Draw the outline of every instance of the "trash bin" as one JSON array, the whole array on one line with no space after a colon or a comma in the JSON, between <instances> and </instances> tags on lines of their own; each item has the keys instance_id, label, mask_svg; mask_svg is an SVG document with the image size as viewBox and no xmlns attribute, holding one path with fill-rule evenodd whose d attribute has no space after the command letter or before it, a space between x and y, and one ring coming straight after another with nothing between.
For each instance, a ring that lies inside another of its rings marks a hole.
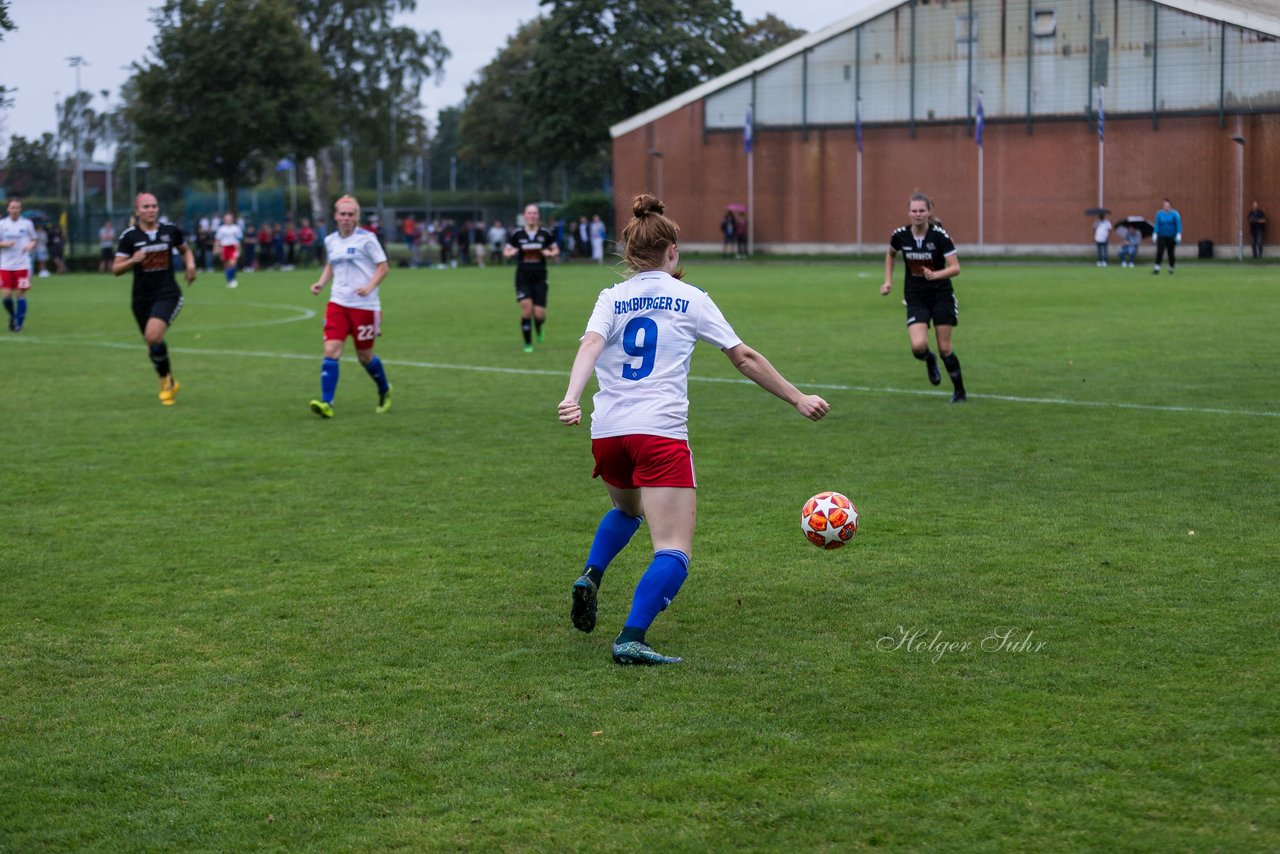
<instances>
[{"instance_id":1,"label":"trash bin","mask_svg":"<svg viewBox=\"0 0 1280 854\"><path fill-rule=\"evenodd\" d=\"M1199 240L1198 249L1198 257L1202 259L1210 259L1214 257L1214 244L1212 240L1207 239Z\"/></svg>"}]
</instances>

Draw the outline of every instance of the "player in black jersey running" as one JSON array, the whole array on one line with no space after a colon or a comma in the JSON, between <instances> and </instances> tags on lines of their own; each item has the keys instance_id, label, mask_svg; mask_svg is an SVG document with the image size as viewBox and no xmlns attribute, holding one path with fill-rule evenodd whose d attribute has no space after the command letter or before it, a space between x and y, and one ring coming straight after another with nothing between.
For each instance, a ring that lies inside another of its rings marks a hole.
<instances>
[{"instance_id":1,"label":"player in black jersey running","mask_svg":"<svg viewBox=\"0 0 1280 854\"><path fill-rule=\"evenodd\" d=\"M521 313L521 325L525 353L532 353L535 328L538 344L544 341L543 326L545 322L548 286L547 277L547 260L558 257L559 249L551 233L546 228L540 228L540 210L535 204L526 206L524 227L513 230L503 251L504 259L516 257L515 290Z\"/></svg>"},{"instance_id":2,"label":"player in black jersey running","mask_svg":"<svg viewBox=\"0 0 1280 854\"><path fill-rule=\"evenodd\" d=\"M932 216L933 203L924 193L915 193L910 197L909 210L910 224L894 230L885 262L885 279L880 290L883 296L891 292L895 255L902 252L906 266L904 285L908 331L913 355L926 363L929 381L935 386L941 383L936 357L928 348L928 328L932 321L939 354L954 385L953 404L967 401L959 360L952 350L952 330L958 323L958 306L951 281L961 270L955 246L948 234Z\"/></svg>"},{"instance_id":3,"label":"player in black jersey running","mask_svg":"<svg viewBox=\"0 0 1280 854\"><path fill-rule=\"evenodd\" d=\"M158 223L158 201L153 194L141 193L136 197L135 210L137 224L127 229L120 237L112 272L117 276L133 270L132 306L136 321L150 350L150 358L160 379L159 399L164 406L172 406L180 386L173 376L164 337L183 306L183 297L174 275L173 252L179 250L184 261L186 284L191 285L197 277L194 256L181 231L175 225Z\"/></svg>"}]
</instances>

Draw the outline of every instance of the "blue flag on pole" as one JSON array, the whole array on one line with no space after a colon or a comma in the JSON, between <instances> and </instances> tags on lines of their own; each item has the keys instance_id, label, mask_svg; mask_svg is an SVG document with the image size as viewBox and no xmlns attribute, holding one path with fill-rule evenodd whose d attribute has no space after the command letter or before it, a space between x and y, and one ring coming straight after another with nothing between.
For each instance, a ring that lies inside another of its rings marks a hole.
<instances>
[{"instance_id":1,"label":"blue flag on pole","mask_svg":"<svg viewBox=\"0 0 1280 854\"><path fill-rule=\"evenodd\" d=\"M752 150L753 140L753 131L752 108L748 107L744 124L744 152L749 154Z\"/></svg>"},{"instance_id":2,"label":"blue flag on pole","mask_svg":"<svg viewBox=\"0 0 1280 854\"><path fill-rule=\"evenodd\" d=\"M860 107L861 99L857 98L855 104L855 126L857 150L859 154L863 152L863 138L862 125L860 115Z\"/></svg>"},{"instance_id":3,"label":"blue flag on pole","mask_svg":"<svg viewBox=\"0 0 1280 854\"><path fill-rule=\"evenodd\" d=\"M1103 90L1100 86L1099 92L1098 115L1098 123L1097 127L1098 131L1098 135L1100 143L1104 141L1104 119L1103 96Z\"/></svg>"},{"instance_id":4,"label":"blue flag on pole","mask_svg":"<svg viewBox=\"0 0 1280 854\"><path fill-rule=\"evenodd\" d=\"M975 142L980 148L983 144L984 123L985 124L981 92L977 97L975 132Z\"/></svg>"}]
</instances>

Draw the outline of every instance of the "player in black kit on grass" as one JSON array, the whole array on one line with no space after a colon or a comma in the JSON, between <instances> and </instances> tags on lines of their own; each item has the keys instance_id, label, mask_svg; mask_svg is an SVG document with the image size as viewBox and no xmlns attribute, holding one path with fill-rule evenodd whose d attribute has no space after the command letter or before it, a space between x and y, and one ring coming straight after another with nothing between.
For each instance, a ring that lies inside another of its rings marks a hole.
<instances>
[{"instance_id":1,"label":"player in black kit on grass","mask_svg":"<svg viewBox=\"0 0 1280 854\"><path fill-rule=\"evenodd\" d=\"M117 276L133 270L132 308L137 323L149 348L151 361L160 379L159 399L163 406L172 406L180 387L172 373L164 336L183 306L183 297L174 275L173 252L178 250L183 258L186 282L191 285L196 277L194 256L180 229L170 224L158 222L158 201L153 194L140 193L135 202L136 225L127 229L120 237L112 272Z\"/></svg>"},{"instance_id":2,"label":"player in black kit on grass","mask_svg":"<svg viewBox=\"0 0 1280 854\"><path fill-rule=\"evenodd\" d=\"M910 223L895 230L886 256L884 281L880 290L882 296L891 293L895 255L902 252L906 267L904 285L908 331L913 355L926 363L929 381L934 385L940 384L941 378L935 355L928 348L928 328L932 321L939 354L954 385L953 404L967 401L959 360L952 348L952 330L958 323L958 306L951 281L961 270L955 246L948 234L932 216L933 203L924 193L915 193L910 197L909 210Z\"/></svg>"}]
</instances>

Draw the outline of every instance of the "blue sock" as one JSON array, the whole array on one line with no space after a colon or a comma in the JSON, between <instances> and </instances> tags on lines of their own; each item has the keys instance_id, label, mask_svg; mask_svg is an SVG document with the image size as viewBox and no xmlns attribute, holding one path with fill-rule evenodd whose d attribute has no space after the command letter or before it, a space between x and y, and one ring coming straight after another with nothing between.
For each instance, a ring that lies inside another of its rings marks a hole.
<instances>
[{"instance_id":1,"label":"blue sock","mask_svg":"<svg viewBox=\"0 0 1280 854\"><path fill-rule=\"evenodd\" d=\"M385 394L389 388L381 360L375 355L370 362L364 365L365 369L377 385L379 392Z\"/></svg>"},{"instance_id":2,"label":"blue sock","mask_svg":"<svg viewBox=\"0 0 1280 854\"><path fill-rule=\"evenodd\" d=\"M632 517L615 507L610 509L602 518L599 524L586 563L585 571L598 586L608 565L626 546L643 521L641 516Z\"/></svg>"},{"instance_id":3,"label":"blue sock","mask_svg":"<svg viewBox=\"0 0 1280 854\"><path fill-rule=\"evenodd\" d=\"M16 303L15 322L19 327L24 324L27 311L27 298L19 297Z\"/></svg>"},{"instance_id":4,"label":"blue sock","mask_svg":"<svg viewBox=\"0 0 1280 854\"><path fill-rule=\"evenodd\" d=\"M679 550L665 549L655 553L653 560L640 580L634 593L631 611L625 623L624 633L638 631L642 637L657 615L668 606L675 597L688 574L689 557Z\"/></svg>"},{"instance_id":5,"label":"blue sock","mask_svg":"<svg viewBox=\"0 0 1280 854\"><path fill-rule=\"evenodd\" d=\"M339 377L339 360L326 358L322 362L321 384L323 401L331 404L335 396Z\"/></svg>"},{"instance_id":6,"label":"blue sock","mask_svg":"<svg viewBox=\"0 0 1280 854\"><path fill-rule=\"evenodd\" d=\"M225 267L225 276L228 283L234 280L236 272L236 267Z\"/></svg>"},{"instance_id":7,"label":"blue sock","mask_svg":"<svg viewBox=\"0 0 1280 854\"><path fill-rule=\"evenodd\" d=\"M12 297L5 297L3 300L3 306L10 317L14 317L14 301Z\"/></svg>"}]
</instances>

